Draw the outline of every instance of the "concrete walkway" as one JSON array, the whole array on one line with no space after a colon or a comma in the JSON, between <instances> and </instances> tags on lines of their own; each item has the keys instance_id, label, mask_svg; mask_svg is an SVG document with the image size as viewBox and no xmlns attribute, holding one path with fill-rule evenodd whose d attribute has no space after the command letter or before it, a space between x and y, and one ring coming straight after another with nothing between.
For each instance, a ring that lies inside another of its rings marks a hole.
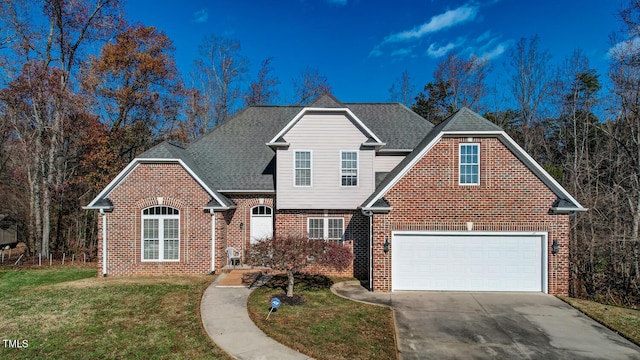
<instances>
[{"instance_id":1,"label":"concrete walkway","mask_svg":"<svg viewBox=\"0 0 640 360\"><path fill-rule=\"evenodd\" d=\"M247 300L251 291L246 287L217 287L218 283L228 275L223 273L206 289L201 302L201 314L204 327L210 337L220 348L236 359L258 360L279 359L285 360L292 359L312 359L307 356L291 349L266 336L250 319L247 310Z\"/></svg>"}]
</instances>

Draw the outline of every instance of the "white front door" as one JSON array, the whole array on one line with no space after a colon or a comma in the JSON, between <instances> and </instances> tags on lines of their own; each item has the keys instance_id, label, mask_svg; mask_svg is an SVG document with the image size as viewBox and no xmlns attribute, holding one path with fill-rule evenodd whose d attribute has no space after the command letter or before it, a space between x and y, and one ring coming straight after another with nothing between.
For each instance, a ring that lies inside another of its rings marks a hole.
<instances>
[{"instance_id":1,"label":"white front door","mask_svg":"<svg viewBox=\"0 0 640 360\"><path fill-rule=\"evenodd\" d=\"M264 205L259 205L252 208L251 213L250 236L252 244L263 238L268 238L272 236L273 232L273 221L272 208L268 206Z\"/></svg>"}]
</instances>

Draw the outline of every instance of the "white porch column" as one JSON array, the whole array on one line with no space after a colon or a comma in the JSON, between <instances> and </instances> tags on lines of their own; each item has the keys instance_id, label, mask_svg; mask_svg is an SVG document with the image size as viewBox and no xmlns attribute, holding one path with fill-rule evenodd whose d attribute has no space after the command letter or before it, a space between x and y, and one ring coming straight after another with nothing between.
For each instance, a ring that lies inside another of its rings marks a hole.
<instances>
[{"instance_id":1,"label":"white porch column","mask_svg":"<svg viewBox=\"0 0 640 360\"><path fill-rule=\"evenodd\" d=\"M104 211L104 209L100 209L100 213L102 217L102 234L103 240L102 238L103 260L103 267L102 271L103 273L103 277L107 277L107 219L106 214Z\"/></svg>"}]
</instances>

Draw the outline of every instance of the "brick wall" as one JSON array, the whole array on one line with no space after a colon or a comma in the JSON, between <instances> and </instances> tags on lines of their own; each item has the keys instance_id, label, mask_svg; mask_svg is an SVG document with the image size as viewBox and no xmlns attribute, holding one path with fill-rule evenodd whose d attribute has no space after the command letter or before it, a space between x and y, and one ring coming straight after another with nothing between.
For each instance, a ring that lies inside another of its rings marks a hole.
<instances>
[{"instance_id":1,"label":"brick wall","mask_svg":"<svg viewBox=\"0 0 640 360\"><path fill-rule=\"evenodd\" d=\"M139 164L108 196L114 205L113 212L107 214L107 272L108 276L139 275L205 274L211 272L211 215L202 210L211 198L179 164ZM142 261L141 252L142 241L141 234L141 215L143 209L154 205L163 205L175 207L180 211L180 256L177 262ZM102 240L100 237L98 254L100 274L102 273ZM101 238L102 232L102 219L98 217Z\"/></svg>"},{"instance_id":2,"label":"brick wall","mask_svg":"<svg viewBox=\"0 0 640 360\"><path fill-rule=\"evenodd\" d=\"M334 270L323 268L307 269L306 272L322 273L326 275L355 277L362 280L368 279L369 257L369 241L368 218L362 215L359 210L328 210L326 216L332 218L344 218L344 234L345 246L352 248L354 255L354 263L347 269L340 272ZM321 210L277 210L275 220L275 229L276 235L281 236L289 234L302 234L306 236L308 231L307 226L307 219L312 217L317 218L325 217L325 212Z\"/></svg>"},{"instance_id":3,"label":"brick wall","mask_svg":"<svg viewBox=\"0 0 640 360\"><path fill-rule=\"evenodd\" d=\"M476 138L472 141L480 144L480 186L458 186L458 154L459 144L467 139L443 138L384 196L393 208L389 214L374 214L374 272L373 285L375 291L390 291L392 286L391 271L392 243L388 254L383 253L383 245L386 237L392 242L391 232L395 230L416 230L465 231L467 222L474 222L474 231L548 231L548 283L549 293L568 295L569 271L569 220L567 215L549 215L548 211L556 196L496 138ZM551 245L554 239L558 241L561 250L555 255L551 255Z\"/></svg>"}]
</instances>

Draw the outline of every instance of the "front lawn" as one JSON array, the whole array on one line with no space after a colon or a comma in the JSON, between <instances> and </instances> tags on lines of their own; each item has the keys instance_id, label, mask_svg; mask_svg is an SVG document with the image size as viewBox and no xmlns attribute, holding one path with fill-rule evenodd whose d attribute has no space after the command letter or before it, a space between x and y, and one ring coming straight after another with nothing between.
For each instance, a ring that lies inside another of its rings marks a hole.
<instances>
[{"instance_id":1,"label":"front lawn","mask_svg":"<svg viewBox=\"0 0 640 360\"><path fill-rule=\"evenodd\" d=\"M596 302L587 300L568 297L559 297L563 300L587 315L624 336L637 344L640 344L640 310L634 310L610 305L606 305Z\"/></svg>"},{"instance_id":2,"label":"front lawn","mask_svg":"<svg viewBox=\"0 0 640 360\"><path fill-rule=\"evenodd\" d=\"M301 296L304 301L303 305L288 305L284 303L265 320L270 308L270 300L275 297L285 300L284 291L276 285L268 285L285 281L281 278L275 277L267 285L253 291L248 300L249 315L256 325L269 336L279 342L316 359L397 359L392 309L354 302L334 295L319 277L308 277L300 283L296 282L294 293Z\"/></svg>"},{"instance_id":3,"label":"front lawn","mask_svg":"<svg viewBox=\"0 0 640 360\"><path fill-rule=\"evenodd\" d=\"M58 359L149 358L231 359L212 343L202 327L199 309L199 302L204 290L214 279L210 276L151 278L96 278L96 270L71 267L53 269L0 271L0 333L4 339L20 341L0 344L0 359L21 359L54 358ZM17 343L22 348L14 348Z\"/></svg>"}]
</instances>

